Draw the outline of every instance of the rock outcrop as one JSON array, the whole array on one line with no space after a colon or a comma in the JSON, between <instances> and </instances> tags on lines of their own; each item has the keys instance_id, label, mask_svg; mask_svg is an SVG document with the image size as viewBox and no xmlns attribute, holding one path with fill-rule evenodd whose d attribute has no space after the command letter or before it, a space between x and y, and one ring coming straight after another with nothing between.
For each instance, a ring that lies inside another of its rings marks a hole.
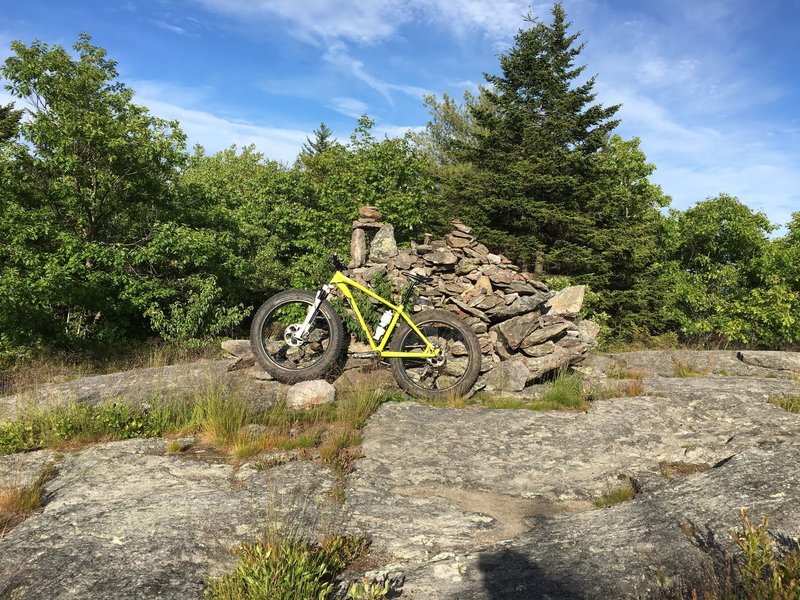
<instances>
[{"instance_id":1,"label":"rock outcrop","mask_svg":"<svg viewBox=\"0 0 800 600\"><path fill-rule=\"evenodd\" d=\"M102 444L75 452L42 452L0 457L0 486L28 484L45 464L55 462L59 474L44 485L44 508L0 539L0 597L43 600L90 598L200 598L208 578L233 569L232 550L277 520L293 532L313 537L336 530L364 534L372 539L367 576L402 582L400 598L453 600L651 598L699 583L711 567L736 552L731 533L740 526L738 509L745 506L754 521L770 517L770 535L785 547L800 544L800 414L788 412L769 401L800 396L800 365L797 354L669 351L591 357L580 367L593 384L616 384L626 375L640 383L641 395L595 401L587 412L436 408L409 402L384 404L365 426L362 453L344 482L326 466L304 459L281 465L258 457L233 465L207 448L168 455L164 440L134 440ZM636 491L634 499L598 509L593 500L622 485ZM674 365L692 365L698 377L675 377ZM334 502L332 490L344 484L344 504Z\"/></svg>"}]
</instances>

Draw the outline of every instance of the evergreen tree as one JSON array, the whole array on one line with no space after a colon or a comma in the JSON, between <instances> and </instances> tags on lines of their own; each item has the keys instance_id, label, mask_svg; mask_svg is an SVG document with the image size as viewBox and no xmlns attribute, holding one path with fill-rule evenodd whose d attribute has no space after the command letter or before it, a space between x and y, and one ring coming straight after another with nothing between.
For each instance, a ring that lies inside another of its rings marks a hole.
<instances>
[{"instance_id":1,"label":"evergreen tree","mask_svg":"<svg viewBox=\"0 0 800 600\"><path fill-rule=\"evenodd\" d=\"M310 157L324 152L335 146L338 142L333 136L332 130L323 122L321 122L319 128L313 131L314 139L312 140L306 136L306 141L303 145L300 153L301 157Z\"/></svg>"},{"instance_id":2,"label":"evergreen tree","mask_svg":"<svg viewBox=\"0 0 800 600\"><path fill-rule=\"evenodd\" d=\"M577 85L585 66L575 66L575 61L584 46L576 43L579 34L569 35L565 12L559 3L552 8L552 22L549 26L528 16L531 26L516 35L514 47L500 57L501 75L485 75L489 86L482 91L483 100L469 106L474 128L475 143L460 146L460 157L475 166L474 176L462 192L451 190L464 218L475 225L487 241L523 263L532 263L540 251L545 255L547 271L561 273L582 273L591 254L587 239L594 219L586 211L596 194L599 175L597 154L604 146L617 121L612 119L619 106L604 107L594 102L594 76Z\"/></svg>"}]
</instances>

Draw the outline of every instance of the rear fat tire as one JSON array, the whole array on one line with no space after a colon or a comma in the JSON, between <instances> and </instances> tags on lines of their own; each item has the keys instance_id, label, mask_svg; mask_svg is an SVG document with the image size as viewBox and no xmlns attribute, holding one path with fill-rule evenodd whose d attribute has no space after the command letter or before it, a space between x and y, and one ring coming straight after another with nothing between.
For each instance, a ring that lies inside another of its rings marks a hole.
<instances>
[{"instance_id":1,"label":"rear fat tire","mask_svg":"<svg viewBox=\"0 0 800 600\"><path fill-rule=\"evenodd\" d=\"M461 319L447 310L437 309L433 310L425 310L412 317L412 320L421 331L426 325L440 324L458 333L467 353L467 365L465 370L453 384L445 389L432 389L419 385L408 373L410 359L396 358L390 359L393 376L400 387L412 396L437 400L465 396L473 386L478 378L481 362L480 344L477 336L470 326ZM406 324L404 323L393 336L390 349L395 352L403 351L404 344L410 341L419 340L419 336ZM452 357L446 356L447 361Z\"/></svg>"},{"instance_id":2,"label":"rear fat tire","mask_svg":"<svg viewBox=\"0 0 800 600\"><path fill-rule=\"evenodd\" d=\"M328 327L329 343L318 359L309 367L293 369L287 369L276 362L270 355L264 345L264 327L268 324L269 318L276 310L285 305L302 303L313 307L316 294L303 290L287 290L274 295L261 306L254 316L251 327L250 344L255 357L263 369L277 380L286 383L295 383L306 380L323 379L338 367L347 346L347 340L340 317L327 301L322 302L319 309L317 319L324 318Z\"/></svg>"}]
</instances>

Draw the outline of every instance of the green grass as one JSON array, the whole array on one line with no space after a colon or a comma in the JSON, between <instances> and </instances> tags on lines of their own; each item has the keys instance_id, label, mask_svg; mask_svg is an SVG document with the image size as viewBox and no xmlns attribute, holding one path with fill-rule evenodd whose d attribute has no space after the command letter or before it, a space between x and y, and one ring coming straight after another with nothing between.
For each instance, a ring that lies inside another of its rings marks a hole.
<instances>
[{"instance_id":1,"label":"green grass","mask_svg":"<svg viewBox=\"0 0 800 600\"><path fill-rule=\"evenodd\" d=\"M540 398L524 399L499 395L488 392L480 392L468 398L456 397L438 400L415 399L415 401L438 407L463 408L475 406L503 410L516 410L521 409L538 411L549 410L588 410L593 393L584 389L581 379L579 374L561 370Z\"/></svg>"},{"instance_id":2,"label":"green grass","mask_svg":"<svg viewBox=\"0 0 800 600\"><path fill-rule=\"evenodd\" d=\"M780 407L789 412L796 413L800 413L800 396L789 396L787 397L774 397L769 399L770 403Z\"/></svg>"},{"instance_id":3,"label":"green grass","mask_svg":"<svg viewBox=\"0 0 800 600\"><path fill-rule=\"evenodd\" d=\"M600 508L607 508L625 501L631 500L635 497L636 493L632 485L627 484L612 490L600 498L595 499L594 504Z\"/></svg>"},{"instance_id":4,"label":"green grass","mask_svg":"<svg viewBox=\"0 0 800 600\"><path fill-rule=\"evenodd\" d=\"M322 600L332 597L335 577L351 562L366 549L367 545L363 538L340 536L329 537L315 543L292 537L272 535L254 544L243 544L237 551L238 565L235 571L223 577L211 580L205 595L210 600Z\"/></svg>"},{"instance_id":5,"label":"green grass","mask_svg":"<svg viewBox=\"0 0 800 600\"><path fill-rule=\"evenodd\" d=\"M135 406L120 402L100 405L95 407L84 404L72 404L46 409L30 409L13 420L0 423L0 455L46 448L65 448L100 441L128 439L139 437L154 437L182 430L192 422L193 406L190 401L156 401L146 406Z\"/></svg>"},{"instance_id":6,"label":"green grass","mask_svg":"<svg viewBox=\"0 0 800 600\"><path fill-rule=\"evenodd\" d=\"M704 371L692 364L686 363L676 358L672 358L673 366L673 375L678 378L692 378L707 375L710 370Z\"/></svg>"},{"instance_id":7,"label":"green grass","mask_svg":"<svg viewBox=\"0 0 800 600\"><path fill-rule=\"evenodd\" d=\"M95 406L75 404L28 410L14 420L0 423L0 455L46 448L71 449L102 441L181 434L197 434L201 444L214 447L229 454L233 460L244 460L266 451L311 449L319 446L322 460L339 468L346 468L351 456L343 450L361 444L360 430L382 402L399 398L400 393L361 387L340 392L338 402L305 410L289 410L284 402L279 402L267 409L255 409L245 397L213 388L181 400L154 401L149 406L135 406L120 402ZM166 449L167 454L180 453L177 442L169 442Z\"/></svg>"}]
</instances>

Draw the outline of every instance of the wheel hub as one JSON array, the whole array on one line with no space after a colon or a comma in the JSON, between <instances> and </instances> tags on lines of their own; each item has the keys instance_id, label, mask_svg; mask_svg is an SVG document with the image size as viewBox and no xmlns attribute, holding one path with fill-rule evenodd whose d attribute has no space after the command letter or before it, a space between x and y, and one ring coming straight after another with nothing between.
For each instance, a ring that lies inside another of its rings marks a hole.
<instances>
[{"instance_id":1,"label":"wheel hub","mask_svg":"<svg viewBox=\"0 0 800 600\"><path fill-rule=\"evenodd\" d=\"M444 365L446 361L446 357L443 348L438 344L434 343L433 347L439 350L439 354L433 357L427 358L427 363L431 366L435 368L440 368Z\"/></svg>"},{"instance_id":2,"label":"wheel hub","mask_svg":"<svg viewBox=\"0 0 800 600\"><path fill-rule=\"evenodd\" d=\"M293 324L288 326L285 330L284 335L284 342L291 347L298 347L302 345L305 341L295 335L302 329L302 324Z\"/></svg>"}]
</instances>

